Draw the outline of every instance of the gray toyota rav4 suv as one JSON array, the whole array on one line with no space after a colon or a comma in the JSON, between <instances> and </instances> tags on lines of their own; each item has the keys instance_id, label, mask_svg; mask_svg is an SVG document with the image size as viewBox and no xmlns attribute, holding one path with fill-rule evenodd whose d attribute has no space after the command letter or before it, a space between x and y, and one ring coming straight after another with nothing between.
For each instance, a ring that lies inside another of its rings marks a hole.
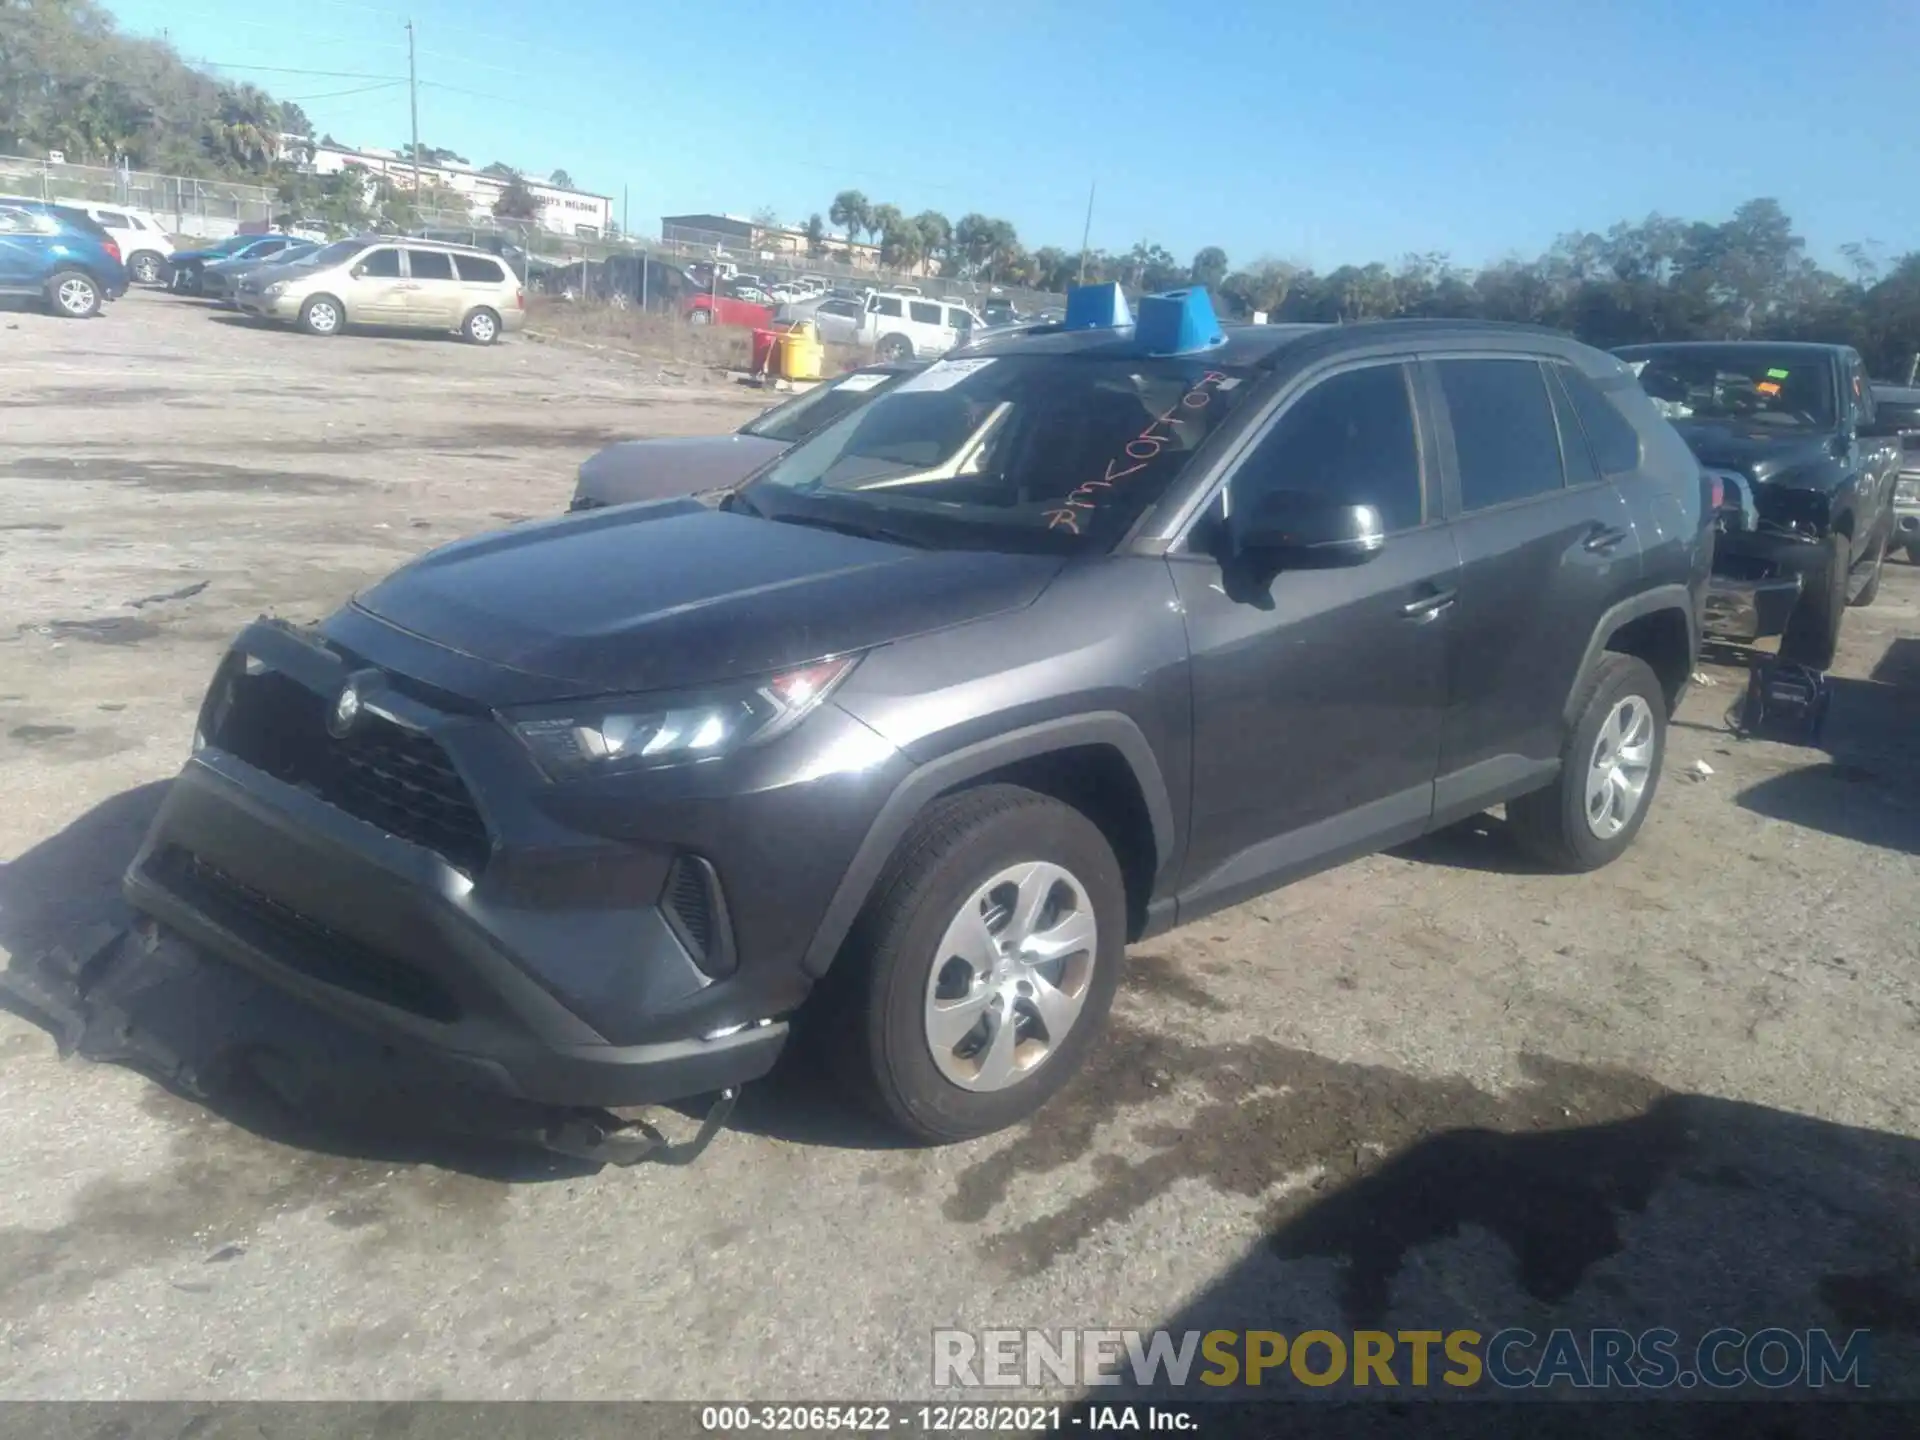
<instances>
[{"instance_id":1,"label":"gray toyota rav4 suv","mask_svg":"<svg viewBox=\"0 0 1920 1440\"><path fill-rule=\"evenodd\" d=\"M194 749L126 877L131 901L170 930L387 1039L420 1047L496 1093L561 1107L618 1107L732 1091L770 1070L795 1024L897 1124L927 1142L979 1135L1028 1115L1072 1076L1100 1035L1131 941L1503 803L1516 841L1557 868L1589 871L1623 852L1654 802L1669 717L1691 674L1716 508L1700 466L1617 360L1552 333L1466 322L1219 327L1201 291L1147 298L1134 318L1112 286L1074 293L1066 320L965 346L794 447L712 507L691 499L611 507L481 536L426 554L311 629L263 619L241 633L211 683Z\"/></svg>"}]
</instances>

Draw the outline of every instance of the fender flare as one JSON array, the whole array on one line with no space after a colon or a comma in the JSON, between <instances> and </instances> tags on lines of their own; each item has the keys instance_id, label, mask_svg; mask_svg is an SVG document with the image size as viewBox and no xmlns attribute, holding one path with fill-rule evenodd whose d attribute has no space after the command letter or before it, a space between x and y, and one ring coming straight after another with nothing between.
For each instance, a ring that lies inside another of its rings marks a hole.
<instances>
[{"instance_id":1,"label":"fender flare","mask_svg":"<svg viewBox=\"0 0 1920 1440\"><path fill-rule=\"evenodd\" d=\"M836 889L801 961L804 972L814 980L827 973L885 866L917 817L934 798L971 780L1014 763L1074 747L1105 744L1118 751L1131 770L1143 796L1153 834L1156 875L1166 866L1174 848L1174 821L1170 795L1156 755L1139 726L1129 717L1112 710L1063 717L1023 727L935 758L915 768L895 788L880 809Z\"/></svg>"},{"instance_id":2,"label":"fender flare","mask_svg":"<svg viewBox=\"0 0 1920 1440\"><path fill-rule=\"evenodd\" d=\"M1603 613L1593 630L1563 706L1563 722L1571 726L1577 718L1573 708L1582 686L1605 650L1607 639L1621 626L1650 614L1671 610L1679 612L1686 623L1688 635L1689 676L1699 652L1701 628L1693 594L1685 584L1670 583L1657 586L1624 599ZM1683 679L1680 689L1683 695L1687 682Z\"/></svg>"}]
</instances>

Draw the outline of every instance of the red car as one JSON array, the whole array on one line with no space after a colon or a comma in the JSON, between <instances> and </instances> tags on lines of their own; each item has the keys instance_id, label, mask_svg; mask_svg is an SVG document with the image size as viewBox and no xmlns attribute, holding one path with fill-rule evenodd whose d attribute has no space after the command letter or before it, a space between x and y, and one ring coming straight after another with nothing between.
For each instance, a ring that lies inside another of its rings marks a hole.
<instances>
[{"instance_id":1,"label":"red car","mask_svg":"<svg viewBox=\"0 0 1920 1440\"><path fill-rule=\"evenodd\" d=\"M692 296L684 303L683 312L689 322L695 324L717 324L759 328L771 326L774 311L771 307L721 294L717 296L703 293Z\"/></svg>"}]
</instances>

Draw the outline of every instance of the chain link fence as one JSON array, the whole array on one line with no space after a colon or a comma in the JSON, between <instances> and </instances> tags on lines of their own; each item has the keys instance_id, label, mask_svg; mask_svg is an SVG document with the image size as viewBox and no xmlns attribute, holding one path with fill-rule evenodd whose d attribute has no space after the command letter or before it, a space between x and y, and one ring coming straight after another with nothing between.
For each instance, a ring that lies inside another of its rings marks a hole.
<instances>
[{"instance_id":1,"label":"chain link fence","mask_svg":"<svg viewBox=\"0 0 1920 1440\"><path fill-rule=\"evenodd\" d=\"M216 240L237 231L243 224L271 222L276 207L273 190L261 186L0 155L0 192L51 201L69 199L107 206L123 206L151 213L171 234Z\"/></svg>"}]
</instances>

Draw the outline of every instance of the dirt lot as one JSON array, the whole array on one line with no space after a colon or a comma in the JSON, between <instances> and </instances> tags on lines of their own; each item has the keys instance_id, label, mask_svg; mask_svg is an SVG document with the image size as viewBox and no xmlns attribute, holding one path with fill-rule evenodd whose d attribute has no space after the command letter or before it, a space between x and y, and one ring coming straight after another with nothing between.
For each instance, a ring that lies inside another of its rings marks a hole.
<instances>
[{"instance_id":1,"label":"dirt lot","mask_svg":"<svg viewBox=\"0 0 1920 1440\"><path fill-rule=\"evenodd\" d=\"M1685 705L1652 821L1624 862L1579 880L1530 873L1494 825L1353 865L1141 947L1095 1067L1030 1128L950 1150L903 1151L833 1106L804 1073L749 1091L739 1125L691 1170L595 1171L495 1146L441 1144L410 1124L292 1116L217 1078L233 1025L281 1013L225 971L163 976L213 1097L198 1102L119 1066L60 1060L45 1028L0 1011L0 1396L23 1397L877 1397L927 1394L933 1326L1472 1327L1873 1328L1879 1391L1920 1395L1920 1142L1920 570L1893 564L1878 603L1851 616L1827 751L1736 741L1721 726L1740 672L1716 666ZM0 949L23 959L113 913L113 883L189 744L194 708L225 640L256 612L314 617L425 546L564 505L577 461L614 438L730 428L751 408L735 387L568 348L347 337L327 343L235 325L195 303L140 293L88 325L0 313Z\"/></svg>"}]
</instances>

